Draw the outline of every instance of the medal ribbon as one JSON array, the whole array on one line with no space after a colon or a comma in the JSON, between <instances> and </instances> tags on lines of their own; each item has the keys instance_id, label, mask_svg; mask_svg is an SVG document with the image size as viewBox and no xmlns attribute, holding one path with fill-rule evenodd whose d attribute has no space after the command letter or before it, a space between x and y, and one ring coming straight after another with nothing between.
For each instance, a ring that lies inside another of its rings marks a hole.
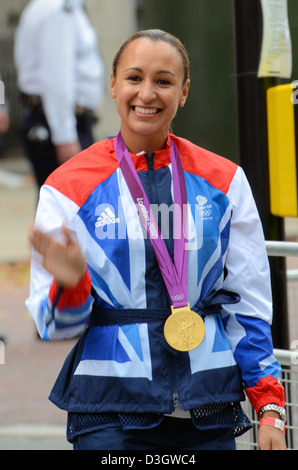
<instances>
[{"instance_id":1,"label":"medal ribbon","mask_svg":"<svg viewBox=\"0 0 298 470\"><path fill-rule=\"evenodd\" d=\"M157 261L174 308L185 307L188 302L188 255L185 249L185 240L184 227L187 227L187 211L182 210L187 207L187 196L183 170L178 150L174 142L171 141L171 153L172 173L174 193L174 264L171 258L154 216L151 210L149 201L120 132L118 133L114 145L117 158L124 177L136 206L139 210L139 214L152 245Z\"/></svg>"}]
</instances>

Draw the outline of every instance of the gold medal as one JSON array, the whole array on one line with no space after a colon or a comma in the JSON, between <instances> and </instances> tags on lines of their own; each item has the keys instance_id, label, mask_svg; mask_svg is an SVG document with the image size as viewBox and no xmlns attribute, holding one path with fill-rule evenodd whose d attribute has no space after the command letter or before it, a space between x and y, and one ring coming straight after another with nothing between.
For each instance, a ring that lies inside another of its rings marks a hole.
<instances>
[{"instance_id":1,"label":"gold medal","mask_svg":"<svg viewBox=\"0 0 298 470\"><path fill-rule=\"evenodd\" d=\"M171 347L179 351L189 351L196 348L202 341L205 335L205 326L203 321L199 314L191 310L189 304L186 307L177 308L171 307L172 312L166 321L164 327L164 335L167 342Z\"/></svg>"}]
</instances>

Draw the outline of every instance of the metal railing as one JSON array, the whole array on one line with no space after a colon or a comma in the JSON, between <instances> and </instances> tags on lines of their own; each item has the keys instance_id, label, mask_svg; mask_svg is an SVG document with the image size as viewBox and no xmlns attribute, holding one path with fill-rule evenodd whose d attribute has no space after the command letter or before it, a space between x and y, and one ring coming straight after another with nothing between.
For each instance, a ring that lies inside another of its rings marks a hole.
<instances>
[{"instance_id":1,"label":"metal railing","mask_svg":"<svg viewBox=\"0 0 298 470\"><path fill-rule=\"evenodd\" d=\"M266 247L268 256L277 256L288 257L286 256L298 257L298 242L290 242L270 241L266 241ZM298 280L298 269L293 269L291 270L287 270L286 275L288 281Z\"/></svg>"},{"instance_id":2,"label":"metal railing","mask_svg":"<svg viewBox=\"0 0 298 470\"><path fill-rule=\"evenodd\" d=\"M294 450L298 449L298 351L283 350L279 349L274 349L274 355L279 362L282 368L281 381L285 389L286 401L286 413L287 417L286 428L286 434L287 446L289 450ZM243 406L245 412L250 419L253 426L251 430L241 437L237 438L237 450L258 450L257 439L258 420L254 410L247 399ZM266 241L267 256L298 257L298 243L291 242ZM298 281L298 269L287 270L287 281ZM298 348L298 340L297 345Z\"/></svg>"},{"instance_id":3,"label":"metal railing","mask_svg":"<svg viewBox=\"0 0 298 470\"><path fill-rule=\"evenodd\" d=\"M280 256L284 257L291 256L297 257L298 255L298 244L297 242L277 241L266 241L266 247L268 256Z\"/></svg>"}]
</instances>

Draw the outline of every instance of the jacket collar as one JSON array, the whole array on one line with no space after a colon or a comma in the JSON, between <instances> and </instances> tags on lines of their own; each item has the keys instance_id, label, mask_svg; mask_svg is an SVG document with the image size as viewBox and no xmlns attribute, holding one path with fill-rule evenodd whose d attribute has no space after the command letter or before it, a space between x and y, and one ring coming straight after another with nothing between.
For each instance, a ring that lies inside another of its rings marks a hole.
<instances>
[{"instance_id":1,"label":"jacket collar","mask_svg":"<svg viewBox=\"0 0 298 470\"><path fill-rule=\"evenodd\" d=\"M171 144L170 146L171 139L169 133L168 136L165 148L154 152L153 162L155 170L161 168L166 167L170 164L171 158L170 153L171 155ZM137 171L147 171L148 169L147 159L145 153L141 152L142 153L136 154L129 153L134 163L135 167ZM117 158L114 147L115 136L107 141L107 146L109 153L113 154L114 158Z\"/></svg>"}]
</instances>

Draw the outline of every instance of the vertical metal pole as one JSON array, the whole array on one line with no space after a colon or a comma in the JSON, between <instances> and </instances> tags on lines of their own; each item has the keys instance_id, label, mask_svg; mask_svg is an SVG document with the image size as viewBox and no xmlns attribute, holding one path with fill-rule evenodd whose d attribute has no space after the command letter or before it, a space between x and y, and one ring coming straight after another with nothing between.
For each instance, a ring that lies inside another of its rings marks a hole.
<instances>
[{"instance_id":1,"label":"vertical metal pole","mask_svg":"<svg viewBox=\"0 0 298 470\"><path fill-rule=\"evenodd\" d=\"M239 149L240 164L243 168L249 180L260 215L264 230L266 240L284 240L284 224L283 219L272 216L270 209L267 131L266 90L270 87L278 84L278 79L270 77L261 79L257 77L262 40L263 22L260 0L234 0L235 43L236 57L237 92ZM274 347L284 349L289 349L286 277L285 258L274 257L270 259L273 297L273 319L272 332Z\"/></svg>"}]
</instances>

